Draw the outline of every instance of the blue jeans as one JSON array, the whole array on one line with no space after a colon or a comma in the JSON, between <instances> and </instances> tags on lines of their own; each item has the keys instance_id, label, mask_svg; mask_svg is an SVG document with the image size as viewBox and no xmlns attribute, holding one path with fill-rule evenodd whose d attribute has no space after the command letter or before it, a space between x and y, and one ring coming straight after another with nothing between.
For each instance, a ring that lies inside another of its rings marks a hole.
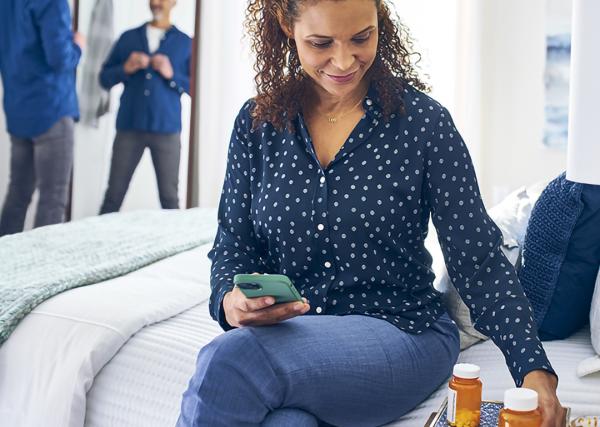
<instances>
[{"instance_id":1,"label":"blue jeans","mask_svg":"<svg viewBox=\"0 0 600 427\"><path fill-rule=\"evenodd\" d=\"M39 188L39 199L35 218L34 227L64 222L73 160L74 134L74 122L72 117L64 117L53 125L48 131L37 137L25 139L11 136L10 181L0 220L0 236L16 233L23 231L26 214L35 188Z\"/></svg>"},{"instance_id":2,"label":"blue jeans","mask_svg":"<svg viewBox=\"0 0 600 427\"><path fill-rule=\"evenodd\" d=\"M308 315L295 318L273 326L247 327L232 330L217 337L200 351L195 372L183 397L178 427L205 426L315 426L319 425L350 426L374 426L388 423L410 411L448 379L459 353L459 338L456 326L446 314L421 336L405 333L386 321L361 315L327 316Z\"/></svg>"}]
</instances>

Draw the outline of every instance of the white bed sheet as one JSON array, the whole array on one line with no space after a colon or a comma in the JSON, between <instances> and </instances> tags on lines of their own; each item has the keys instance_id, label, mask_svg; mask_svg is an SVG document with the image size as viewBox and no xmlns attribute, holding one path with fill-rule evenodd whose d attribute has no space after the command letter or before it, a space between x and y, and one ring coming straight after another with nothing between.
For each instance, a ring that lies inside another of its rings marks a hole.
<instances>
[{"instance_id":1,"label":"white bed sheet","mask_svg":"<svg viewBox=\"0 0 600 427\"><path fill-rule=\"evenodd\" d=\"M206 300L210 293L206 271L211 265L206 257L207 247L200 247L162 260L124 276L93 285L80 287L60 294L39 305L22 321L0 349L0 425L15 427L80 427L85 423L86 396L97 374L131 336L144 327L179 314Z\"/></svg>"},{"instance_id":2,"label":"white bed sheet","mask_svg":"<svg viewBox=\"0 0 600 427\"><path fill-rule=\"evenodd\" d=\"M85 427L105 427L109 426L130 427L174 427L179 413L181 397L195 368L196 357L200 348L222 332L218 324L209 317L207 301L179 315L143 329L133 336L112 360L97 376L88 395Z\"/></svg>"},{"instance_id":3,"label":"white bed sheet","mask_svg":"<svg viewBox=\"0 0 600 427\"><path fill-rule=\"evenodd\" d=\"M93 427L117 426L121 427L148 426L165 427L174 425L178 415L181 397L194 370L198 350L222 331L210 317L207 300L190 309L164 321L145 327L131 338L97 376L88 394L86 426ZM590 341L589 330L583 330L566 341L544 343L549 357L560 377L559 396L564 404L572 408L572 417L600 414L600 373L581 378L576 377L576 365L584 358L594 354ZM482 368L482 379L484 383L484 399L501 401L504 390L514 386L501 353L489 340L476 345L461 353L460 360L479 364ZM438 408L446 395L446 386L442 386L413 411L388 426L401 427L418 427L424 424L430 414Z\"/></svg>"}]
</instances>

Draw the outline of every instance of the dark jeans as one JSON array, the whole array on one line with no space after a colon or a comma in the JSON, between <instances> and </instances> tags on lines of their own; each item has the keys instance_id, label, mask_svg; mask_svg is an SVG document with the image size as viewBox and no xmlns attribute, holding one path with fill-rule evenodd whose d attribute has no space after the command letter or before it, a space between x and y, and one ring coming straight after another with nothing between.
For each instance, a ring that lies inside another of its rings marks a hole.
<instances>
[{"instance_id":1,"label":"dark jeans","mask_svg":"<svg viewBox=\"0 0 600 427\"><path fill-rule=\"evenodd\" d=\"M100 212L102 214L118 211L122 204L134 172L147 146L149 148L156 173L160 202L163 209L178 209L179 205L178 194L178 180L180 157L180 134L163 134L128 131L118 131L113 146L110 173L108 186Z\"/></svg>"},{"instance_id":2,"label":"dark jeans","mask_svg":"<svg viewBox=\"0 0 600 427\"><path fill-rule=\"evenodd\" d=\"M0 220L0 236L23 231L26 214L35 188L39 188L39 200L34 225L36 227L59 223L64 221L70 179L73 162L74 130L74 123L72 117L64 117L53 125L48 131L37 137L25 139L11 136L10 181Z\"/></svg>"}]
</instances>

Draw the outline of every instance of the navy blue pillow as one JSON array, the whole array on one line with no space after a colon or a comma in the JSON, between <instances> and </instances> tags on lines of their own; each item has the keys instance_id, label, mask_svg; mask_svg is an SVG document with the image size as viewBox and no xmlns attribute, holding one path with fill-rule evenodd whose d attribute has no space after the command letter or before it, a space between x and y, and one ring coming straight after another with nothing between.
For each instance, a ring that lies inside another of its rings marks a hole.
<instances>
[{"instance_id":1,"label":"navy blue pillow","mask_svg":"<svg viewBox=\"0 0 600 427\"><path fill-rule=\"evenodd\" d=\"M528 223L522 255L522 262L518 271L520 283L531 304L536 325L541 325L544 319L552 298L573 230L583 209L583 202L581 196L583 185L568 181L564 172L549 183L537 200L532 210Z\"/></svg>"},{"instance_id":2,"label":"navy blue pillow","mask_svg":"<svg viewBox=\"0 0 600 427\"><path fill-rule=\"evenodd\" d=\"M588 322L591 302L600 263L600 186L582 185L581 198L583 208L572 231L551 300L547 310L539 327L539 335L542 340L550 340L567 338L582 327Z\"/></svg>"}]
</instances>

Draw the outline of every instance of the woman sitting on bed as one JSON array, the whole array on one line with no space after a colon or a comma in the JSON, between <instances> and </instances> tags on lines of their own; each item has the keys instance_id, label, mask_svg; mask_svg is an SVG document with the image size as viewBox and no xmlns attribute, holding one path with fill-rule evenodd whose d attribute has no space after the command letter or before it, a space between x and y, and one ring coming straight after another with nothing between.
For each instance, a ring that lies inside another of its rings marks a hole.
<instances>
[{"instance_id":1,"label":"woman sitting on bed","mask_svg":"<svg viewBox=\"0 0 600 427\"><path fill-rule=\"evenodd\" d=\"M459 352L458 332L432 286L431 258L424 246L430 215L436 226L450 276L472 312L478 328L500 347L516 384L538 391L546 426L561 426L562 409L556 396L557 378L536 335L530 309L513 268L500 250L501 233L488 216L482 202L470 156L447 110L422 92L426 87L411 64L411 45L403 27L394 23L384 0L251 0L247 12L247 25L257 57L257 96L243 105L234 124L219 212L219 230L211 253L211 314L227 332L200 350L196 371L184 395L178 426L252 426L381 425L408 413L448 379ZM285 273L307 301L276 305L271 297L248 299L231 283L235 273Z\"/></svg>"}]
</instances>

